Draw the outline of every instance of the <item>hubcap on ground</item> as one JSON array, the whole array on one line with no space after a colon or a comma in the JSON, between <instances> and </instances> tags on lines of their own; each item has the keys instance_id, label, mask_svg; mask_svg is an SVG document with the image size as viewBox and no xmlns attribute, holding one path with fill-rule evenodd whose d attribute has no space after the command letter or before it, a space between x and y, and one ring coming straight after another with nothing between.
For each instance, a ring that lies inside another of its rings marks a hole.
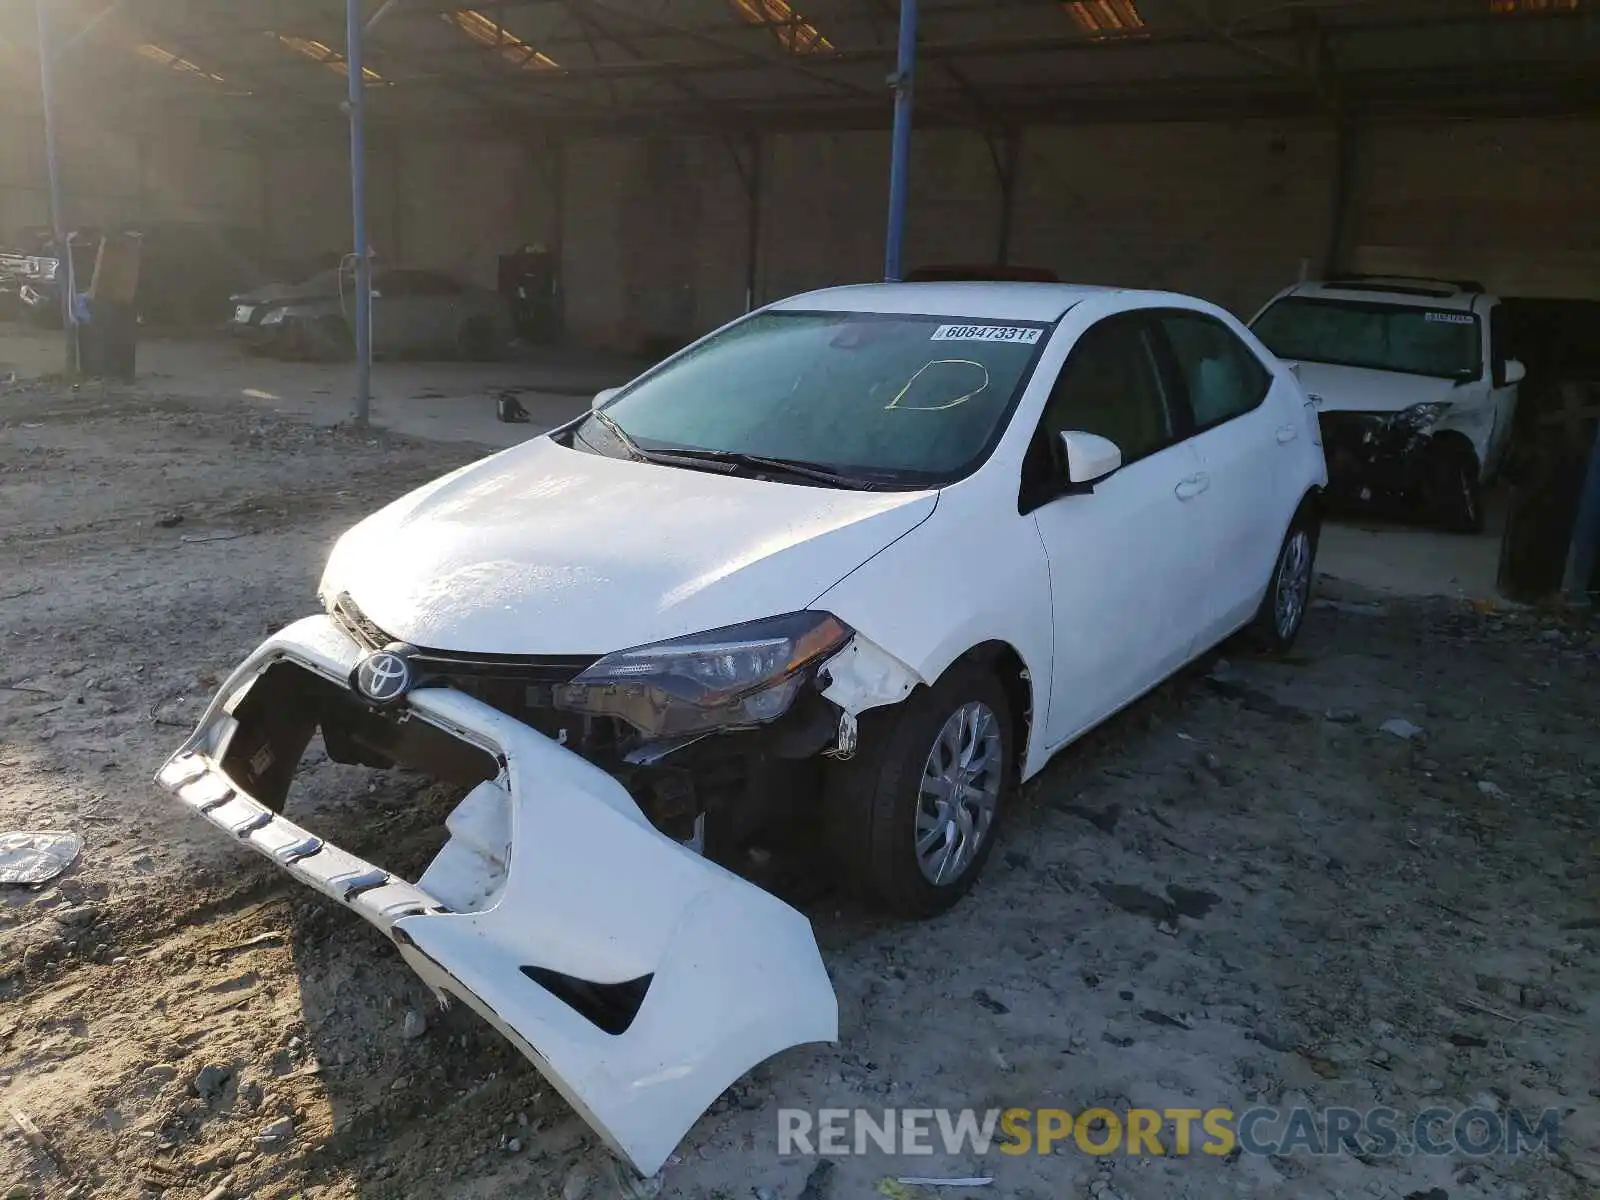
<instances>
[{"instance_id":1,"label":"hubcap on ground","mask_svg":"<svg viewBox=\"0 0 1600 1200\"><path fill-rule=\"evenodd\" d=\"M989 832L996 813L1003 774L1003 748L999 721L989 706L974 700L953 712L938 734L925 763L920 784L915 827L915 851L920 870L929 882L939 887L956 882L975 859Z\"/></svg>"},{"instance_id":2,"label":"hubcap on ground","mask_svg":"<svg viewBox=\"0 0 1600 1200\"><path fill-rule=\"evenodd\" d=\"M1304 614L1310 586L1312 554L1309 534L1303 530L1295 530L1286 541L1281 557L1275 606L1276 630L1280 638L1287 640L1295 633Z\"/></svg>"}]
</instances>

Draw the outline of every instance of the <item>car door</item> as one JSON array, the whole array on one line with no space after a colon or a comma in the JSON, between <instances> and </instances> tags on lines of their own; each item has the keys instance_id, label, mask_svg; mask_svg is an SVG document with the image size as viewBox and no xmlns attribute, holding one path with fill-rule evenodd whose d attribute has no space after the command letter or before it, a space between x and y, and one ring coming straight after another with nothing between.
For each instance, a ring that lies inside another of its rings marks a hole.
<instances>
[{"instance_id":1,"label":"car door","mask_svg":"<svg viewBox=\"0 0 1600 1200\"><path fill-rule=\"evenodd\" d=\"M1197 461L1186 439L1188 417L1160 368L1154 331L1142 313L1124 313L1103 320L1083 333L1059 373L1030 448L1020 507L1032 514L1049 562L1055 645L1046 740L1054 748L1123 706L1182 665L1196 634L1188 601L1200 566ZM1124 465L1088 490L1066 486L1059 434L1079 430L1110 438L1123 452Z\"/></svg>"},{"instance_id":2,"label":"car door","mask_svg":"<svg viewBox=\"0 0 1600 1200\"><path fill-rule=\"evenodd\" d=\"M1204 491L1198 508L1203 519L1199 536L1204 549L1203 579L1192 600L1204 614L1190 656L1229 635L1253 616L1267 583L1290 517L1298 504L1296 461L1311 427L1298 411L1300 403L1223 320L1202 311L1169 309L1155 315L1194 421L1192 444L1198 459ZM1274 387L1285 389L1285 394L1270 396Z\"/></svg>"},{"instance_id":3,"label":"car door","mask_svg":"<svg viewBox=\"0 0 1600 1200\"><path fill-rule=\"evenodd\" d=\"M388 356L403 356L415 353L421 329L424 325L424 312L428 297L419 294L424 273L411 270L390 270L374 276L374 297L372 301L374 352Z\"/></svg>"},{"instance_id":4,"label":"car door","mask_svg":"<svg viewBox=\"0 0 1600 1200\"><path fill-rule=\"evenodd\" d=\"M461 284L448 276L429 271L416 272L411 351L418 353L454 353L459 347L459 331L463 320Z\"/></svg>"}]
</instances>

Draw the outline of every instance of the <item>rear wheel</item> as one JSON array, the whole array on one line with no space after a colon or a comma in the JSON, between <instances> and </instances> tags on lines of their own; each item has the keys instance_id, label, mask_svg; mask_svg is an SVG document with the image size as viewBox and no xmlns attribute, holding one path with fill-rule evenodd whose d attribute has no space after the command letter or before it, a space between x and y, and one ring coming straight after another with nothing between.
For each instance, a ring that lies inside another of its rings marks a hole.
<instances>
[{"instance_id":1,"label":"rear wheel","mask_svg":"<svg viewBox=\"0 0 1600 1200\"><path fill-rule=\"evenodd\" d=\"M1451 436L1435 440L1430 458L1425 496L1426 505L1434 522L1447 531L1471 534L1481 533L1485 525L1479 480L1480 472L1476 453L1461 439Z\"/></svg>"},{"instance_id":2,"label":"rear wheel","mask_svg":"<svg viewBox=\"0 0 1600 1200\"><path fill-rule=\"evenodd\" d=\"M1251 642L1268 653L1285 654L1289 652L1299 634L1310 599L1319 529L1315 516L1303 508L1286 534L1265 595L1250 630Z\"/></svg>"},{"instance_id":3,"label":"rear wheel","mask_svg":"<svg viewBox=\"0 0 1600 1200\"><path fill-rule=\"evenodd\" d=\"M1015 786L1015 731L1007 693L994 674L978 663L958 664L932 687L919 690L900 705L866 712L861 719L857 754L848 761L831 764L826 793L829 844L851 887L871 903L904 917L930 917L954 905L974 884L995 842L1002 813Z\"/></svg>"}]
</instances>

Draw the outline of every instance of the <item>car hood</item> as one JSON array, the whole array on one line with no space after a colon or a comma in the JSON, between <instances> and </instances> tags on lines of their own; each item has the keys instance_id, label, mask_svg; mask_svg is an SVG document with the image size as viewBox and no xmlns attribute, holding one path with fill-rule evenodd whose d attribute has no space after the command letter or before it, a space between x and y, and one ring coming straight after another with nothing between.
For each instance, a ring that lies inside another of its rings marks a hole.
<instances>
[{"instance_id":1,"label":"car hood","mask_svg":"<svg viewBox=\"0 0 1600 1200\"><path fill-rule=\"evenodd\" d=\"M325 275L296 283L279 282L267 283L251 290L235 294L230 298L233 303L256 304L335 297L339 296L339 285L337 280Z\"/></svg>"},{"instance_id":2,"label":"car hood","mask_svg":"<svg viewBox=\"0 0 1600 1200\"><path fill-rule=\"evenodd\" d=\"M937 502L937 493L848 491L736 477L588 454L539 437L434 481L359 523L337 542L319 589L325 604L344 594L389 637L429 649L490 654L598 654L804 608L865 561L929 517Z\"/></svg>"},{"instance_id":3,"label":"car hood","mask_svg":"<svg viewBox=\"0 0 1600 1200\"><path fill-rule=\"evenodd\" d=\"M1297 363L1296 370L1301 383L1319 411L1398 412L1416 404L1457 399L1460 394L1454 380L1449 379L1303 361Z\"/></svg>"}]
</instances>

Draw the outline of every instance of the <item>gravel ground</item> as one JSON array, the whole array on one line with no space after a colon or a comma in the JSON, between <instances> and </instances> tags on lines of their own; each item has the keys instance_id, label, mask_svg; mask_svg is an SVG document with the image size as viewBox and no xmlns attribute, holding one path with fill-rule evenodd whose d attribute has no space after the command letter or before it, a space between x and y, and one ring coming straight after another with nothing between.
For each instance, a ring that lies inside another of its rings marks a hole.
<instances>
[{"instance_id":1,"label":"gravel ground","mask_svg":"<svg viewBox=\"0 0 1600 1200\"><path fill-rule=\"evenodd\" d=\"M739 1083L696 1125L657 1180L633 1181L522 1059L468 1011L441 1012L377 933L227 842L158 793L149 779L228 669L267 632L305 613L331 539L362 513L476 454L471 448L302 424L145 392L27 386L0 390L0 829L76 829L87 846L70 872L41 888L0 888L0 1091L11 1116L0 1142L0 1196L338 1197L659 1196L757 1200L865 1197L1421 1197L1427 1200L1590 1197L1600 1192L1600 894L1596 882L1600 631L1563 616L1323 592L1293 663L1226 658L1190 670L1066 753L1028 788L978 889L945 918L914 927L881 923L822 893L806 902L841 1000L841 1044L789 1050ZM1527 1156L1087 1155L1066 1142L1054 1154L839 1158L832 1169L777 1149L779 1107L1109 1107L1389 1106L1404 1113L1474 1104L1561 1114L1558 1147ZM438 845L448 794L320 761L311 766L299 818L352 850L415 873ZM929 1189L891 1182L894 1176L992 1176L986 1187ZM1407 739L1382 730L1395 717L1421 730Z\"/></svg>"}]
</instances>

